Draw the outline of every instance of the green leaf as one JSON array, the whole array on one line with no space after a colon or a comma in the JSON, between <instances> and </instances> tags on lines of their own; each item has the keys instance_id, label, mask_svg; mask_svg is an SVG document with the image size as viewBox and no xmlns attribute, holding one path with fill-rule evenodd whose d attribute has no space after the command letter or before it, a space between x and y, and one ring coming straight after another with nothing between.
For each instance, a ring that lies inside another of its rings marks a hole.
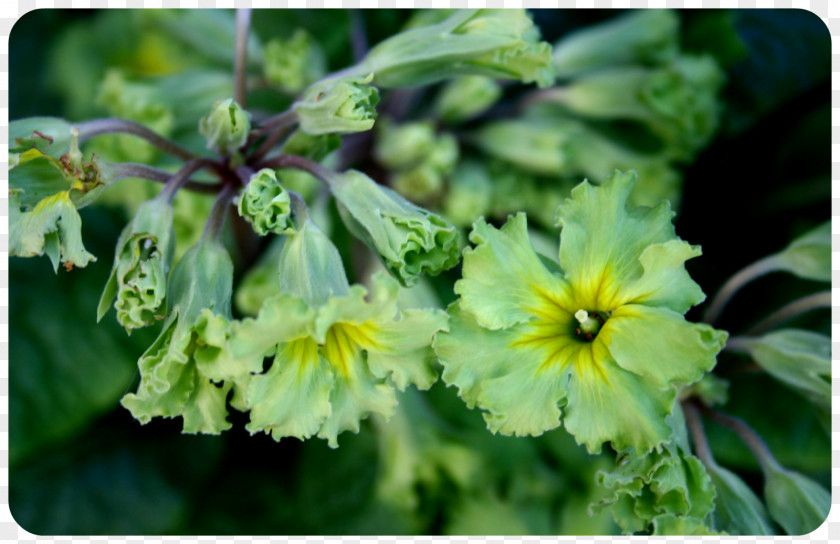
<instances>
[{"instance_id":1,"label":"green leaf","mask_svg":"<svg viewBox=\"0 0 840 544\"><path fill-rule=\"evenodd\" d=\"M12 167L17 161L15 156L33 148L37 149L46 155L58 159L70 150L71 130L71 124L63 119L51 117L32 117L12 121L9 125L9 151L11 155L9 163Z\"/></svg>"},{"instance_id":2,"label":"green leaf","mask_svg":"<svg viewBox=\"0 0 840 544\"><path fill-rule=\"evenodd\" d=\"M764 369L774 377L789 386L801 392L825 409L830 411L831 403L831 339L827 336L810 331L793 329L781 329L757 338L739 337L730 342L732 351L746 352Z\"/></svg>"},{"instance_id":3,"label":"green leaf","mask_svg":"<svg viewBox=\"0 0 840 544\"><path fill-rule=\"evenodd\" d=\"M390 273L404 286L414 285L421 274L435 275L456 265L459 259L458 234L455 228L441 217L411 203L392 190L378 185L368 177L360 172L351 170L338 176L330 182L332 191L341 206L342 217L351 232L366 243L380 258Z\"/></svg>"},{"instance_id":4,"label":"green leaf","mask_svg":"<svg viewBox=\"0 0 840 544\"><path fill-rule=\"evenodd\" d=\"M94 318L95 303L99 287L106 280L107 268L92 266L82 274L62 274L56 277L41 261L11 259L9 263L9 312L13 317L9 324L9 416L10 422L9 461L13 467L40 451L48 452L59 442L90 425L94 419L113 409L133 379L137 355L154 339L146 330L127 338L116 322L110 321L97 325ZM113 245L119 224L96 209L85 213L85 235L94 250L106 252Z\"/></svg>"}]
</instances>

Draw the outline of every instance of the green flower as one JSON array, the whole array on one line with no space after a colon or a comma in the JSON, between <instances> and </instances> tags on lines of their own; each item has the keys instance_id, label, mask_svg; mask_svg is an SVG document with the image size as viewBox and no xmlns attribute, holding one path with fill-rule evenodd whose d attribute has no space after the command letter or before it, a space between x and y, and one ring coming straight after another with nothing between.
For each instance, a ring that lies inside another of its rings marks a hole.
<instances>
[{"instance_id":1,"label":"green flower","mask_svg":"<svg viewBox=\"0 0 840 544\"><path fill-rule=\"evenodd\" d=\"M232 287L233 266L229 254L219 242L205 238L192 247L174 267L168 288L170 309L159 336L138 361L141 381L136 392L123 396L122 403L143 425L155 417L183 417L183 432L217 434L228 429L226 399L229 391L236 381L261 369L261 365L243 368L216 368L212 364L224 341L224 325L217 316L230 317L230 302Z\"/></svg>"},{"instance_id":2,"label":"green flower","mask_svg":"<svg viewBox=\"0 0 840 544\"><path fill-rule=\"evenodd\" d=\"M499 78L518 80L524 83L535 82L542 87L551 85L554 80L550 44L540 41L540 32L525 11L520 9L482 9L478 10L459 10L441 22L412 29L398 34L382 42L372 49L364 60L353 69L355 73L374 73L374 84L384 87L397 87L423 85L460 75L482 75Z\"/></svg>"},{"instance_id":3,"label":"green flower","mask_svg":"<svg viewBox=\"0 0 840 544\"><path fill-rule=\"evenodd\" d=\"M340 212L350 231L375 251L391 274L405 286L413 285L421 274L435 275L456 265L459 259L458 231L441 217L411 203L392 190L381 186L360 172L351 170L335 177L330 183L333 194L340 204Z\"/></svg>"},{"instance_id":4,"label":"green flower","mask_svg":"<svg viewBox=\"0 0 840 544\"><path fill-rule=\"evenodd\" d=\"M635 173L617 173L598 186L584 181L557 210L558 224L563 225L558 263L538 257L528 239L525 215L514 216L499 230L480 220L475 223L470 239L477 246L464 252L463 277L454 288L461 298L450 307L451 332L436 337L435 348L444 366L443 380L458 387L467 405L483 408L489 429L503 434L536 435L559 426L562 412L567 430L594 453L607 441L618 451L632 447L640 455L670 440L673 431L667 420L675 407L676 384L691 384L712 367L727 335L708 326L686 322L682 315L705 297L684 269L684 260L700 255L700 249L677 238L670 220L673 214L666 202L654 208L627 208L627 199L635 184Z\"/></svg>"},{"instance_id":5,"label":"green flower","mask_svg":"<svg viewBox=\"0 0 840 544\"><path fill-rule=\"evenodd\" d=\"M447 315L441 310L406 310L400 313L397 308L397 283L384 275L375 275L369 299L365 287L348 285L337 250L312 222L305 218L303 225L286 242L279 264L280 285L284 292L265 300L257 317L229 323L223 349L212 363L213 368L262 368L264 357L274 357L271 366L264 374L250 376L243 390L242 407L251 410L247 429L252 433L265 432L277 440L290 435L304 440L316 434L337 448L337 435L346 430L358 432L360 421L373 412L389 418L396 408L394 387L402 391L411 383L422 389L428 389L437 378L431 366L435 356L430 347L433 335L446 327Z\"/></svg>"},{"instance_id":6,"label":"green flower","mask_svg":"<svg viewBox=\"0 0 840 544\"><path fill-rule=\"evenodd\" d=\"M656 68L622 67L600 72L578 79L554 93L558 101L577 114L600 119L624 119L638 121L649 127L653 133L660 137L674 158L686 159L707 144L717 128L721 109L717 96L724 83L724 74L713 58L684 56L666 66Z\"/></svg>"},{"instance_id":7,"label":"green flower","mask_svg":"<svg viewBox=\"0 0 840 544\"><path fill-rule=\"evenodd\" d=\"M145 327L155 322L164 308L168 275L175 249L175 238L173 224L173 209L165 197L158 197L142 204L134 218L123 230L117 243L112 271L99 303L97 320L101 320L114 300L118 320L129 333L135 328Z\"/></svg>"},{"instance_id":8,"label":"green flower","mask_svg":"<svg viewBox=\"0 0 840 544\"><path fill-rule=\"evenodd\" d=\"M275 171L271 169L263 169L252 175L248 184L243 190L237 201L239 214L253 225L254 231L263 236L270 233L285 234L293 229L291 217L291 200L289 194L279 182Z\"/></svg>"},{"instance_id":9,"label":"green flower","mask_svg":"<svg viewBox=\"0 0 840 544\"><path fill-rule=\"evenodd\" d=\"M646 65L656 65L668 62L677 56L679 49L679 18L673 10L650 9L630 12L599 25L589 26L565 36L554 45L553 57L559 76L565 78L613 66L639 64Z\"/></svg>"},{"instance_id":10,"label":"green flower","mask_svg":"<svg viewBox=\"0 0 840 544\"><path fill-rule=\"evenodd\" d=\"M266 43L264 51L264 72L266 79L286 93L294 95L302 91L309 85L324 76L326 72L326 58L323 51L313 37L303 29L297 28L288 40L276 38Z\"/></svg>"},{"instance_id":11,"label":"green flower","mask_svg":"<svg viewBox=\"0 0 840 544\"><path fill-rule=\"evenodd\" d=\"M299 100L291 106L297 115L301 130L311 135L352 133L370 130L373 126L377 115L375 108L380 99L378 90L369 84L374 76L368 74L367 78L351 76L334 79L326 79L310 87Z\"/></svg>"},{"instance_id":12,"label":"green flower","mask_svg":"<svg viewBox=\"0 0 840 544\"><path fill-rule=\"evenodd\" d=\"M199 132L207 139L207 149L212 149L223 154L237 150L245 144L250 130L250 114L232 99L215 101L210 112L199 121Z\"/></svg>"}]
</instances>

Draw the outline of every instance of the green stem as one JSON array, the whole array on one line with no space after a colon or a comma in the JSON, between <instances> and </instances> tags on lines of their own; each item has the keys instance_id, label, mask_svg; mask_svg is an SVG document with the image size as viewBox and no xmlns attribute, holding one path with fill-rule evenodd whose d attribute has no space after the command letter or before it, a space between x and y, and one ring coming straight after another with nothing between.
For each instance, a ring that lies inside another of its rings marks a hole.
<instances>
[{"instance_id":1,"label":"green stem","mask_svg":"<svg viewBox=\"0 0 840 544\"><path fill-rule=\"evenodd\" d=\"M176 173L171 175L159 195L160 198L165 198L170 204L179 189L185 185L191 175L197 171L207 167L216 166L215 162L209 159L193 159L186 162Z\"/></svg>"},{"instance_id":2,"label":"green stem","mask_svg":"<svg viewBox=\"0 0 840 544\"><path fill-rule=\"evenodd\" d=\"M218 195L213 205L206 224L203 237L207 239L217 239L224 223L226 212L232 200L236 193L236 188L233 184L227 183Z\"/></svg>"},{"instance_id":3,"label":"green stem","mask_svg":"<svg viewBox=\"0 0 840 544\"><path fill-rule=\"evenodd\" d=\"M706 310L703 321L712 326L718 319L723 309L735 293L742 287L751 281L766 274L774 271L777 267L775 260L775 256L769 256L755 262L741 270L731 277L720 289L715 296Z\"/></svg>"},{"instance_id":4,"label":"green stem","mask_svg":"<svg viewBox=\"0 0 840 544\"><path fill-rule=\"evenodd\" d=\"M724 426L735 432L748 447L758 461L765 474L782 470L781 466L775 458L769 448L758 434L742 420L705 407L701 406L701 411L712 419Z\"/></svg>"},{"instance_id":5,"label":"green stem","mask_svg":"<svg viewBox=\"0 0 840 544\"><path fill-rule=\"evenodd\" d=\"M302 157L294 155L282 155L267 160L258 165L257 169L266 168L279 168L288 167L303 170L311 174L322 181L329 184L334 182L338 174L318 163Z\"/></svg>"},{"instance_id":6,"label":"green stem","mask_svg":"<svg viewBox=\"0 0 840 544\"><path fill-rule=\"evenodd\" d=\"M247 109L247 77L248 45L248 37L250 29L251 11L249 8L241 8L236 10L236 28L235 47L234 70L234 99L243 109Z\"/></svg>"},{"instance_id":7,"label":"green stem","mask_svg":"<svg viewBox=\"0 0 840 544\"><path fill-rule=\"evenodd\" d=\"M93 137L104 134L129 134L140 138L169 154L184 160L196 159L196 155L173 142L156 133L139 123L125 119L115 118L106 118L86 122L76 125L79 131L79 144Z\"/></svg>"},{"instance_id":8,"label":"green stem","mask_svg":"<svg viewBox=\"0 0 840 544\"><path fill-rule=\"evenodd\" d=\"M761 320L743 334L746 336L754 336L762 333L786 322L798 316L820 308L830 308L832 304L830 291L822 291L796 300L784 306L772 314Z\"/></svg>"},{"instance_id":9,"label":"green stem","mask_svg":"<svg viewBox=\"0 0 840 544\"><path fill-rule=\"evenodd\" d=\"M715 466L716 462L711 452L703 426L700 414L696 406L690 402L683 402L682 407L686 422L692 437L696 456L707 466Z\"/></svg>"}]
</instances>

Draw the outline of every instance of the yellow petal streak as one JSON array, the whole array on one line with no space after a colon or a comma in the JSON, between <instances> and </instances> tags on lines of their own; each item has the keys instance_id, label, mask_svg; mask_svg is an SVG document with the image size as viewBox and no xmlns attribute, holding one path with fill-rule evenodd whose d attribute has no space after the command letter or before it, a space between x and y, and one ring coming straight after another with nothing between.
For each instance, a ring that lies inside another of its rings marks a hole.
<instances>
[{"instance_id":1,"label":"yellow petal streak","mask_svg":"<svg viewBox=\"0 0 840 544\"><path fill-rule=\"evenodd\" d=\"M336 323L328 331L322 349L322 354L335 371L348 380L354 377L357 370L355 363L362 356L362 350L381 349L378 344L373 338L377 329L375 325L370 322L366 322L358 325L349 323Z\"/></svg>"},{"instance_id":2,"label":"yellow petal streak","mask_svg":"<svg viewBox=\"0 0 840 544\"><path fill-rule=\"evenodd\" d=\"M300 379L305 369L311 365L317 365L319 360L318 355L318 344L310 337L305 337L290 342L283 346L284 354L280 357L282 360L293 361L297 363L297 379Z\"/></svg>"}]
</instances>

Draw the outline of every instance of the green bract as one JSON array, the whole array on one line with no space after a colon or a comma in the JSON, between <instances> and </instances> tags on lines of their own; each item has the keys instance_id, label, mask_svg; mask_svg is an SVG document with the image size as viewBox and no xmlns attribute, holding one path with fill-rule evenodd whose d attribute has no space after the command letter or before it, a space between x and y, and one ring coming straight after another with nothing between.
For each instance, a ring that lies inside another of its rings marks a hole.
<instances>
[{"instance_id":1,"label":"green bract","mask_svg":"<svg viewBox=\"0 0 840 544\"><path fill-rule=\"evenodd\" d=\"M665 63L675 58L679 50L679 18L673 11L667 10L650 9L633 11L597 26L585 28L564 37L555 44L553 54L554 60L559 76L564 78L612 66L640 63L644 65L655 65Z\"/></svg>"},{"instance_id":2,"label":"green bract","mask_svg":"<svg viewBox=\"0 0 840 544\"><path fill-rule=\"evenodd\" d=\"M292 107L297 115L301 130L312 135L363 132L371 129L377 116L375 108L380 99L378 90L369 84L373 78L372 74L365 77L348 76L335 79L326 79L310 87Z\"/></svg>"},{"instance_id":3,"label":"green bract","mask_svg":"<svg viewBox=\"0 0 840 544\"><path fill-rule=\"evenodd\" d=\"M765 480L764 495L768 510L773 519L790 535L803 535L815 530L827 519L831 505L831 494L816 482L796 472L782 468L773 462L765 466Z\"/></svg>"},{"instance_id":4,"label":"green bract","mask_svg":"<svg viewBox=\"0 0 840 544\"><path fill-rule=\"evenodd\" d=\"M716 492L715 501L715 508L712 514L712 520L716 529L735 535L770 535L775 534L766 509L764 505L746 483L735 474L712 461L704 464Z\"/></svg>"},{"instance_id":5,"label":"green bract","mask_svg":"<svg viewBox=\"0 0 840 544\"><path fill-rule=\"evenodd\" d=\"M270 233L285 234L293 230L291 215L291 200L289 194L279 182L275 171L271 169L263 169L253 175L239 197L237 202L239 214L249 222L257 233L264 236Z\"/></svg>"},{"instance_id":6,"label":"green bract","mask_svg":"<svg viewBox=\"0 0 840 544\"><path fill-rule=\"evenodd\" d=\"M390 189L380 186L361 172L351 170L335 177L330 183L333 194L340 204L342 216L351 232L362 240L379 256L390 273L405 286L413 285L421 274L435 275L456 265L459 257L458 234L455 228L441 217L411 203Z\"/></svg>"},{"instance_id":7,"label":"green bract","mask_svg":"<svg viewBox=\"0 0 840 544\"><path fill-rule=\"evenodd\" d=\"M461 298L450 307L451 332L436 337L435 348L444 365L443 380L457 386L467 405L483 408L489 429L503 434L538 435L559 425L563 405L567 430L594 453L608 440L618 451L631 447L640 455L668 441L673 433L665 419L673 412L676 395L674 384L691 384L712 368L728 334L705 325L686 322L682 315L705 297L684 269L684 260L700 255L700 249L677 238L671 223L672 212L666 202L654 208L628 208L627 200L635 182L635 173L617 173L599 185L582 182L556 212L562 229L558 265L546 266L533 249L527 235L525 215L515 215L499 230L482 220L475 222L470 238L477 246L464 252L463 277L454 288ZM581 325L590 318L599 325L585 332Z\"/></svg>"},{"instance_id":8,"label":"green bract","mask_svg":"<svg viewBox=\"0 0 840 544\"><path fill-rule=\"evenodd\" d=\"M218 100L213 104L210 113L201 119L199 125L199 132L207 139L207 149L212 149L223 154L232 152L243 146L247 140L250 129L250 114L232 99Z\"/></svg>"},{"instance_id":9,"label":"green bract","mask_svg":"<svg viewBox=\"0 0 840 544\"><path fill-rule=\"evenodd\" d=\"M525 11L520 9L483 9L479 10L459 10L441 22L408 30L383 41L371 50L363 61L353 69L353 73L374 73L374 84L383 87L400 87L427 84L460 75L478 75L517 80L527 83L535 82L541 86L550 86L554 80L550 44L540 41L540 32Z\"/></svg>"},{"instance_id":10,"label":"green bract","mask_svg":"<svg viewBox=\"0 0 840 544\"><path fill-rule=\"evenodd\" d=\"M112 271L99 303L97 320L101 320L114 300L118 320L129 333L134 329L150 325L163 316L167 279L175 248L172 207L165 197L158 197L142 204L135 216L122 232L117 243Z\"/></svg>"},{"instance_id":11,"label":"green bract","mask_svg":"<svg viewBox=\"0 0 840 544\"><path fill-rule=\"evenodd\" d=\"M206 361L214 358L224 340L223 329L216 315L229 317L232 286L233 266L228 253L219 242L204 237L198 244L189 249L173 269L168 287L169 311L159 336L138 361L141 380L136 393L130 393L123 397L122 403L143 425L155 417L183 417L183 432L217 434L231 426L227 421L226 397L234 383L231 368L221 373ZM236 378L261 368L257 366L235 374Z\"/></svg>"},{"instance_id":12,"label":"green bract","mask_svg":"<svg viewBox=\"0 0 840 544\"><path fill-rule=\"evenodd\" d=\"M291 94L299 93L312 83L323 77L326 72L326 59L323 51L311 35L299 27L288 39L274 38L266 44L264 50L264 73L267 80L285 92Z\"/></svg>"}]
</instances>

